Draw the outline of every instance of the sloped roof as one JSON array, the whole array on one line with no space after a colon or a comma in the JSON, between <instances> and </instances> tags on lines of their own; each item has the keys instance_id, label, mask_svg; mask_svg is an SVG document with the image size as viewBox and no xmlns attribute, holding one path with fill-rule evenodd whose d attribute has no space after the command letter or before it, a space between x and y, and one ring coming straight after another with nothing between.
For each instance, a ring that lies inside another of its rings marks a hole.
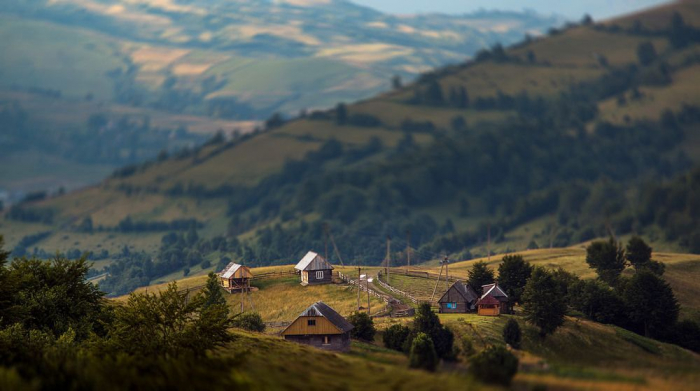
<instances>
[{"instance_id":1,"label":"sloped roof","mask_svg":"<svg viewBox=\"0 0 700 391\"><path fill-rule=\"evenodd\" d=\"M498 298L508 298L508 296L496 283L492 283L492 284L483 285L481 290L485 293L480 297L484 298L488 295Z\"/></svg>"},{"instance_id":2,"label":"sloped roof","mask_svg":"<svg viewBox=\"0 0 700 391\"><path fill-rule=\"evenodd\" d=\"M304 311L298 317L313 316L321 316L327 319L339 329L344 333L351 330L355 327L350 323L342 316L330 307L321 301L318 301L310 306Z\"/></svg>"},{"instance_id":3,"label":"sloped roof","mask_svg":"<svg viewBox=\"0 0 700 391\"><path fill-rule=\"evenodd\" d=\"M474 290L469 285L464 283L461 281L457 281L449 289L456 288L454 289L464 298L466 302L473 302L477 300L478 296ZM448 294L449 288L448 291L440 298L439 302L443 302L443 298Z\"/></svg>"},{"instance_id":4,"label":"sloped roof","mask_svg":"<svg viewBox=\"0 0 700 391\"><path fill-rule=\"evenodd\" d=\"M477 302L477 305L496 305L500 304L500 301L493 296L489 295L485 296L481 296L483 297Z\"/></svg>"},{"instance_id":5,"label":"sloped roof","mask_svg":"<svg viewBox=\"0 0 700 391\"><path fill-rule=\"evenodd\" d=\"M295 269L300 270L325 270L334 269L332 265L321 256L316 253L310 250L299 262L295 267Z\"/></svg>"},{"instance_id":6,"label":"sloped roof","mask_svg":"<svg viewBox=\"0 0 700 391\"><path fill-rule=\"evenodd\" d=\"M235 273L242 265L238 264L234 262L230 262L219 274L222 278L226 278L227 279L234 275Z\"/></svg>"}]
</instances>

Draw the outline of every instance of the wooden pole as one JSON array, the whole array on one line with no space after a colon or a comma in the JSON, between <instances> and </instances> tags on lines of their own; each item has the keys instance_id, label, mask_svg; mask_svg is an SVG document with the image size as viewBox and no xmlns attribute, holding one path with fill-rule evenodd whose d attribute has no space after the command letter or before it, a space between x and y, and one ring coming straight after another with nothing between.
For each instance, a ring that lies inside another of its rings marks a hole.
<instances>
[{"instance_id":1,"label":"wooden pole","mask_svg":"<svg viewBox=\"0 0 700 391\"><path fill-rule=\"evenodd\" d=\"M450 289L449 288L449 278L448 265L449 261L447 255L444 259L445 266L446 280L445 279L446 285L446 290Z\"/></svg>"},{"instance_id":2,"label":"wooden pole","mask_svg":"<svg viewBox=\"0 0 700 391\"><path fill-rule=\"evenodd\" d=\"M337 246L335 242L333 234L332 234L329 229L329 236L334 249L337 256L341 264L341 266L344 266L344 264L341 256Z\"/></svg>"},{"instance_id":3,"label":"wooden pole","mask_svg":"<svg viewBox=\"0 0 700 391\"><path fill-rule=\"evenodd\" d=\"M366 279L367 297L367 314L370 315L371 315L370 295L369 286L369 279Z\"/></svg>"},{"instance_id":4,"label":"wooden pole","mask_svg":"<svg viewBox=\"0 0 700 391\"><path fill-rule=\"evenodd\" d=\"M434 298L438 284L439 284L440 278L441 277L444 265L441 261L441 267L438 278L435 285L434 290L431 296L430 302L432 302Z\"/></svg>"},{"instance_id":5,"label":"wooden pole","mask_svg":"<svg viewBox=\"0 0 700 391\"><path fill-rule=\"evenodd\" d=\"M385 269L387 281L385 282L389 283L389 277L390 257L391 240L390 236L387 236L387 246Z\"/></svg>"},{"instance_id":6,"label":"wooden pole","mask_svg":"<svg viewBox=\"0 0 700 391\"><path fill-rule=\"evenodd\" d=\"M360 302L361 284L361 267L358 267L358 276L357 283L358 289L357 306L357 310L359 313L360 309Z\"/></svg>"}]
</instances>

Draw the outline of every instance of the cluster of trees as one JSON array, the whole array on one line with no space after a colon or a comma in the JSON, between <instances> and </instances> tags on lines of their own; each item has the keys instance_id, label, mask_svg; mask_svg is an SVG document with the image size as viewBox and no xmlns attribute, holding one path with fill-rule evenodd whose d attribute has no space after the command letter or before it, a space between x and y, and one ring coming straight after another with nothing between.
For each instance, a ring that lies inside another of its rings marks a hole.
<instances>
[{"instance_id":1,"label":"cluster of trees","mask_svg":"<svg viewBox=\"0 0 700 391\"><path fill-rule=\"evenodd\" d=\"M123 304L115 305L103 299L103 293L85 279L88 267L85 259L71 260L56 258L49 262L35 259L16 258L8 265L6 252L0 252L0 387L6 389L48 390L53 389L104 389L199 388L216 389L245 388L249 385L238 376L235 359L207 353L233 339L228 329L233 324L227 306L214 296L220 289L213 291L206 289L194 296L180 290L173 284L158 294L134 294Z\"/></svg>"},{"instance_id":2,"label":"cluster of trees","mask_svg":"<svg viewBox=\"0 0 700 391\"><path fill-rule=\"evenodd\" d=\"M127 233L130 232L138 232L161 231L175 230L179 231L186 230L195 230L203 227L203 223L199 222L195 219L175 219L168 222L160 221L133 221L130 216L127 216L118 223L117 229L121 232Z\"/></svg>"}]
</instances>

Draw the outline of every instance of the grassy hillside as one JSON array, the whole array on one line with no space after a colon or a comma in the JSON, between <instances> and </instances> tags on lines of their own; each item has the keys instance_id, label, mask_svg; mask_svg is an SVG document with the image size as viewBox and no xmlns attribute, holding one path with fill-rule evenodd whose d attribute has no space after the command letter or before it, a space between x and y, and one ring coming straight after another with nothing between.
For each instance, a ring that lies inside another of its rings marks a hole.
<instances>
[{"instance_id":1,"label":"grassy hillside","mask_svg":"<svg viewBox=\"0 0 700 391\"><path fill-rule=\"evenodd\" d=\"M649 219L644 214L662 206L648 200L648 183L657 183L686 173L697 161L699 97L688 87L697 72L698 2L690 1L670 6L680 11L675 18L667 6L635 15L632 28L626 19L598 24L574 25L505 49L497 46L476 56L476 60L426 73L414 84L350 105L310 113L290 121L271 120L265 131L227 141L220 140L196 150L121 170L96 187L39 202L24 204L7 213L2 229L10 230L15 221L44 222L52 232L39 240L21 242L27 235L48 229L40 225L8 238L9 246L23 249L92 251L109 247L108 260L121 262L112 274L139 276L137 285L185 270L196 271L205 257L213 269L230 257L256 266L291 263L309 250L324 247L324 222L328 224L343 257L375 265L385 257L385 236L392 236L392 258L401 259L410 239L415 263L451 255L465 259L485 255L489 226L494 250L505 253L532 247L565 247L613 232L618 235L641 233L659 250L689 249L687 241L665 229L667 218ZM147 257L153 257L160 275L141 272ZM667 23L659 26L657 11L665 15ZM92 229L80 228L88 219ZM643 48L656 54L637 54ZM194 228L193 241L185 237ZM247 68L245 61L234 66Z\"/></svg>"}]
</instances>

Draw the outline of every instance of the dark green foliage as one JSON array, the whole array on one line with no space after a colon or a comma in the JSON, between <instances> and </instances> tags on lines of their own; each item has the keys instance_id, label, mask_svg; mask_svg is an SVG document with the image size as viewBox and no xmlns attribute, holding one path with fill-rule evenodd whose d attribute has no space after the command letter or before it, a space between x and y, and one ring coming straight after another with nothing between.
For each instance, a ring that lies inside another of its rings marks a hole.
<instances>
[{"instance_id":1,"label":"dark green foliage","mask_svg":"<svg viewBox=\"0 0 700 391\"><path fill-rule=\"evenodd\" d=\"M519 255L507 255L503 257L502 262L499 266L498 271L498 283L501 288L504 289L509 298L512 303L519 303L521 300L521 296L528 279L532 272L532 266Z\"/></svg>"},{"instance_id":2,"label":"dark green foliage","mask_svg":"<svg viewBox=\"0 0 700 391\"><path fill-rule=\"evenodd\" d=\"M653 261L651 258L652 254L652 248L646 244L643 239L637 236L633 236L629 241L626 248L626 258L635 269L638 270L645 269L653 272L658 275L663 275L665 269L665 265L657 261Z\"/></svg>"},{"instance_id":3,"label":"dark green foliage","mask_svg":"<svg viewBox=\"0 0 700 391\"><path fill-rule=\"evenodd\" d=\"M518 323L514 318L510 318L504 327L503 331L503 335L504 341L514 349L520 349L521 341L522 336L520 327Z\"/></svg>"},{"instance_id":4,"label":"dark green foliage","mask_svg":"<svg viewBox=\"0 0 700 391\"><path fill-rule=\"evenodd\" d=\"M605 283L599 280L579 280L570 285L568 294L569 302L572 308L583 313L587 318L601 323L614 324L621 326L625 325L626 317L625 319L626 307L621 297Z\"/></svg>"},{"instance_id":5,"label":"dark green foliage","mask_svg":"<svg viewBox=\"0 0 700 391\"><path fill-rule=\"evenodd\" d=\"M587 248L586 261L591 268L595 269L600 279L610 285L615 285L621 273L626 268L626 262L624 250L621 245L611 238L607 241L597 241L592 243Z\"/></svg>"},{"instance_id":6,"label":"dark green foliage","mask_svg":"<svg viewBox=\"0 0 700 391\"><path fill-rule=\"evenodd\" d=\"M423 303L418 308L413 323L413 333L425 333L430 337L439 358L448 359L452 359L454 338L454 334L448 329L440 323L438 316L432 310L429 304Z\"/></svg>"},{"instance_id":7,"label":"dark green foliage","mask_svg":"<svg viewBox=\"0 0 700 391\"><path fill-rule=\"evenodd\" d=\"M628 309L628 316L638 330L648 337L656 337L663 336L667 329L678 320L679 305L669 284L656 274L646 270L641 270L634 275L626 286L623 297Z\"/></svg>"},{"instance_id":8,"label":"dark green foliage","mask_svg":"<svg viewBox=\"0 0 700 391\"><path fill-rule=\"evenodd\" d=\"M348 114L346 105L343 103L338 103L335 110L336 118L336 123L340 125L344 125L347 121Z\"/></svg>"},{"instance_id":9,"label":"dark green foliage","mask_svg":"<svg viewBox=\"0 0 700 391\"><path fill-rule=\"evenodd\" d=\"M503 346L491 346L475 356L470 360L472 373L475 377L483 382L508 386L517 372L518 366L518 359Z\"/></svg>"},{"instance_id":10,"label":"dark green foliage","mask_svg":"<svg viewBox=\"0 0 700 391\"><path fill-rule=\"evenodd\" d=\"M354 338L366 341L373 341L376 333L373 320L367 313L363 312L354 312L346 319L355 327L351 331L351 336Z\"/></svg>"},{"instance_id":11,"label":"dark green foliage","mask_svg":"<svg viewBox=\"0 0 700 391\"><path fill-rule=\"evenodd\" d=\"M438 363L438 357L436 353L436 350L430 337L426 333L419 332L412 341L409 357L409 366L412 368L423 369L429 371L435 371Z\"/></svg>"},{"instance_id":12,"label":"dark green foliage","mask_svg":"<svg viewBox=\"0 0 700 391\"><path fill-rule=\"evenodd\" d=\"M245 312L235 316L232 321L232 326L235 327L250 331L260 332L264 332L266 327L260 314L256 312Z\"/></svg>"},{"instance_id":13,"label":"dark green foliage","mask_svg":"<svg viewBox=\"0 0 700 391\"><path fill-rule=\"evenodd\" d=\"M468 272L468 283L474 290L478 295L482 294L482 286L484 285L493 283L495 281L494 274L493 270L489 269L484 261L478 261L473 264L471 269Z\"/></svg>"},{"instance_id":14,"label":"dark green foliage","mask_svg":"<svg viewBox=\"0 0 700 391\"><path fill-rule=\"evenodd\" d=\"M411 330L407 327L400 324L394 324L385 330L382 337L384 345L387 348L399 351L402 351L405 342L408 338Z\"/></svg>"},{"instance_id":15,"label":"dark green foliage","mask_svg":"<svg viewBox=\"0 0 700 391\"><path fill-rule=\"evenodd\" d=\"M540 335L543 337L554 332L560 326L564 323L564 316L566 312L566 303L564 295L552 274L545 269L540 267L535 267L532 274L525 287L523 295L523 309L526 319L540 329Z\"/></svg>"},{"instance_id":16,"label":"dark green foliage","mask_svg":"<svg viewBox=\"0 0 700 391\"><path fill-rule=\"evenodd\" d=\"M226 306L226 301L223 295L223 290L220 284L218 276L214 273L209 273L208 278L204 287L202 290L202 294L204 301L203 306L206 308L215 305L219 305ZM228 307L226 312L228 315Z\"/></svg>"},{"instance_id":17,"label":"dark green foliage","mask_svg":"<svg viewBox=\"0 0 700 391\"><path fill-rule=\"evenodd\" d=\"M637 56L641 65L645 66L649 65L655 61L657 57L657 53L653 45L649 40L638 45L637 50Z\"/></svg>"},{"instance_id":18,"label":"dark green foliage","mask_svg":"<svg viewBox=\"0 0 700 391\"><path fill-rule=\"evenodd\" d=\"M689 320L684 320L676 323L666 334L665 339L672 343L693 351L700 354L700 324Z\"/></svg>"}]
</instances>

